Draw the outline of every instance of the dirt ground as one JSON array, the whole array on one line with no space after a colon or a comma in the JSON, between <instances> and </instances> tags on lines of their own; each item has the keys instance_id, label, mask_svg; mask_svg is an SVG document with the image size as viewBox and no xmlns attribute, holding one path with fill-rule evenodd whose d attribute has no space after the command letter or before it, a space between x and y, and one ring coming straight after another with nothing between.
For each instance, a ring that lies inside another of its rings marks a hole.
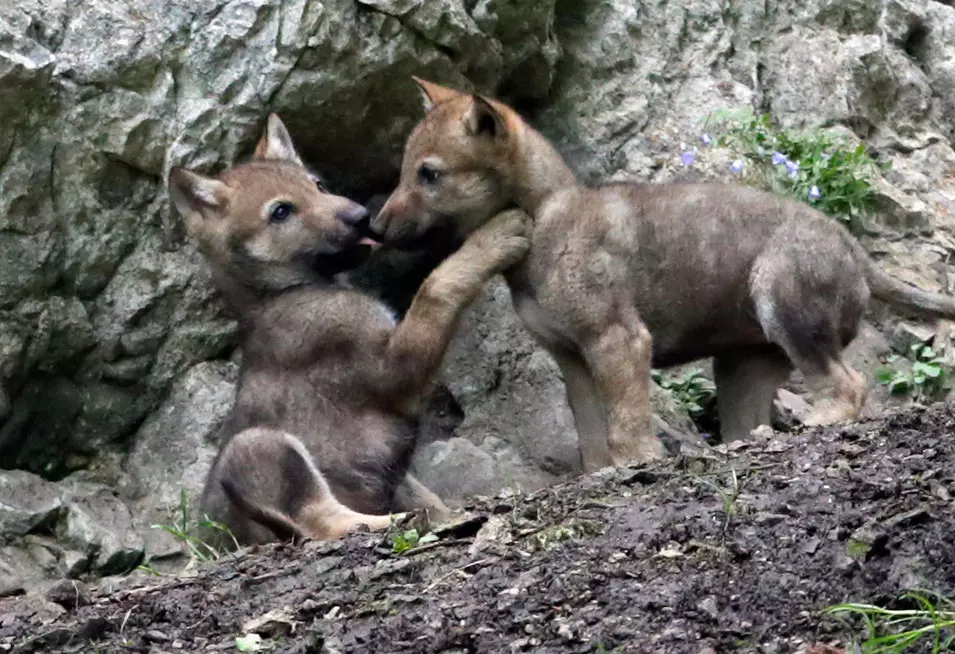
<instances>
[{"instance_id":1,"label":"dirt ground","mask_svg":"<svg viewBox=\"0 0 955 654\"><path fill-rule=\"evenodd\" d=\"M819 644L846 645L852 629L821 614L821 609L844 600L889 603L909 588L929 588L951 595L955 588L955 455L951 446L955 409L935 406L847 427L760 438L734 449L683 456L658 466L607 471L537 493L476 502L458 524L441 533L441 539L399 556L383 535L357 534L341 542L278 546L228 557L188 578L159 578L109 591L64 581L46 596L0 599L0 652L237 652L236 636L261 635L260 651L288 652L453 653L478 652L628 652L712 654L726 652L839 652Z\"/></svg>"}]
</instances>

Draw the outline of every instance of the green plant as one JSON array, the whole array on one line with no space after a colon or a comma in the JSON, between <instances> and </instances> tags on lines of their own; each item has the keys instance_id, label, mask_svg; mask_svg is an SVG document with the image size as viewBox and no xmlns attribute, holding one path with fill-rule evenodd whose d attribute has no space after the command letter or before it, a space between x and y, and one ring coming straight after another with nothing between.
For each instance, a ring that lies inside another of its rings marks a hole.
<instances>
[{"instance_id":1,"label":"green plant","mask_svg":"<svg viewBox=\"0 0 955 654\"><path fill-rule=\"evenodd\" d=\"M702 475L697 477L697 479L716 492L722 501L723 517L722 534L725 536L729 529L733 518L737 513L737 503L743 489L743 485L740 481L735 469L731 466L729 472L730 474L729 483L725 486Z\"/></svg>"},{"instance_id":2,"label":"green plant","mask_svg":"<svg viewBox=\"0 0 955 654\"><path fill-rule=\"evenodd\" d=\"M235 646L238 651L246 653L259 651L263 648L262 643L262 638L259 634L253 633L242 636L237 636L235 639Z\"/></svg>"},{"instance_id":3,"label":"green plant","mask_svg":"<svg viewBox=\"0 0 955 654\"><path fill-rule=\"evenodd\" d=\"M929 651L935 654L951 650L955 644L955 601L930 591L910 591L902 596L903 601L916 607L912 609L889 609L869 604L855 603L845 603L827 608L824 612L831 615L861 619L865 626L865 635L856 641L857 649L863 654L900 654L911 651L917 643L924 646L918 651ZM925 638L931 639L928 650L924 650Z\"/></svg>"},{"instance_id":4,"label":"green plant","mask_svg":"<svg viewBox=\"0 0 955 654\"><path fill-rule=\"evenodd\" d=\"M612 649L608 649L601 643L599 642L594 645L596 654L609 654L614 652L618 652L622 651L622 647L618 646Z\"/></svg>"},{"instance_id":5,"label":"green plant","mask_svg":"<svg viewBox=\"0 0 955 654\"><path fill-rule=\"evenodd\" d=\"M146 574L158 577L163 575L150 564L144 563L137 567L137 570Z\"/></svg>"},{"instance_id":6,"label":"green plant","mask_svg":"<svg viewBox=\"0 0 955 654\"><path fill-rule=\"evenodd\" d=\"M560 547L564 544L575 540L595 537L603 534L603 528L601 524L594 521L577 519L573 518L560 523L534 529L526 535L530 537L527 541L528 551L549 551Z\"/></svg>"},{"instance_id":7,"label":"green plant","mask_svg":"<svg viewBox=\"0 0 955 654\"><path fill-rule=\"evenodd\" d=\"M229 529L220 523L210 520L207 515L198 520L193 519L190 515L188 496L185 489L181 489L180 493L179 518L178 523L173 525L151 525L155 529L162 529L187 546L189 552L192 557L201 561L212 561L217 560L225 553L203 539L197 534L203 530L223 533L233 544L238 549L238 543Z\"/></svg>"},{"instance_id":8,"label":"green plant","mask_svg":"<svg viewBox=\"0 0 955 654\"><path fill-rule=\"evenodd\" d=\"M438 536L432 533L420 534L417 529L413 528L409 530L396 532L391 535L391 542L393 554L403 554L419 546L439 540Z\"/></svg>"},{"instance_id":9,"label":"green plant","mask_svg":"<svg viewBox=\"0 0 955 654\"><path fill-rule=\"evenodd\" d=\"M845 139L818 129L796 131L784 129L774 125L769 114L757 115L748 110L722 110L709 116L705 124L720 132L717 144L728 148L741 158L733 163L731 170L757 186L807 202L855 229L861 226L860 219L873 211L875 204L874 182L880 173L889 169L892 162L878 164L869 153L863 143L852 147ZM703 141L713 141L706 134Z\"/></svg>"},{"instance_id":10,"label":"green plant","mask_svg":"<svg viewBox=\"0 0 955 654\"><path fill-rule=\"evenodd\" d=\"M910 395L918 402L938 400L951 388L950 369L930 345L925 343L915 343L910 348L910 358L907 359L898 355L891 355L886 362L893 365L881 367L876 372L876 377L880 384L887 385L891 394L898 395Z\"/></svg>"},{"instance_id":11,"label":"green plant","mask_svg":"<svg viewBox=\"0 0 955 654\"><path fill-rule=\"evenodd\" d=\"M692 417L698 416L704 412L706 404L710 402L715 396L716 391L714 383L705 377L701 369L695 368L686 371L681 376L666 378L660 370L654 370L650 373L654 381L664 389L670 392L678 406L684 410Z\"/></svg>"}]
</instances>

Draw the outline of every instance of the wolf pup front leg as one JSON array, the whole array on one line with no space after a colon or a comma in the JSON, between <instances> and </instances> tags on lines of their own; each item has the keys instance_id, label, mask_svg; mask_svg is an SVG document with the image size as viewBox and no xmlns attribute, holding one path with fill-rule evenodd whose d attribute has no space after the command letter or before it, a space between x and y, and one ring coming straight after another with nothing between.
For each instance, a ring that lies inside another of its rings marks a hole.
<instances>
[{"instance_id":1,"label":"wolf pup front leg","mask_svg":"<svg viewBox=\"0 0 955 654\"><path fill-rule=\"evenodd\" d=\"M388 342L384 363L389 383L386 392L397 398L405 398L406 410L412 410L439 367L455 333L463 311L471 304L493 275L503 272L521 260L529 249L529 217L521 210L509 210L501 213L470 236L462 247L434 270L422 284L403 320L397 325ZM442 520L451 513L442 500L408 472L396 490L395 505L401 511L427 510L430 519Z\"/></svg>"},{"instance_id":2,"label":"wolf pup front leg","mask_svg":"<svg viewBox=\"0 0 955 654\"><path fill-rule=\"evenodd\" d=\"M438 266L422 284L403 320L397 326L390 337L383 363L387 370L393 371L389 378L389 389L399 397L418 397L421 389L435 374L454 335L462 313L471 304L493 275L502 272L522 259L529 249L529 219L522 210L509 210L499 214L472 234L460 249Z\"/></svg>"},{"instance_id":3,"label":"wolf pup front leg","mask_svg":"<svg viewBox=\"0 0 955 654\"><path fill-rule=\"evenodd\" d=\"M652 411L650 397L652 354L652 338L649 331L640 319L634 315L605 325L591 338L582 341L583 354L601 395L606 398L610 408L606 441L609 458L605 465L620 467L634 461L645 462L663 457L664 446L653 430ZM594 470L596 464L583 460L585 469Z\"/></svg>"}]
</instances>

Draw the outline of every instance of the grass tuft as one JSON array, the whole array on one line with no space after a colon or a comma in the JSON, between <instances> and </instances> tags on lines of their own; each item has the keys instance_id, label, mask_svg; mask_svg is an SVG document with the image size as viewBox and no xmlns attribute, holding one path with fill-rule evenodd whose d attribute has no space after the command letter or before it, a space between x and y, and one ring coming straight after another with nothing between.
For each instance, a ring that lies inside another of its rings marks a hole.
<instances>
[{"instance_id":1,"label":"grass tuft","mask_svg":"<svg viewBox=\"0 0 955 654\"><path fill-rule=\"evenodd\" d=\"M928 651L934 654L951 651L955 645L955 601L932 591L916 590L905 593L901 598L902 603L915 607L908 609L890 609L865 603L845 603L827 608L824 613L842 618L856 626L861 621L865 635L854 639L853 643L860 654L902 654L912 651L917 644L921 651Z\"/></svg>"},{"instance_id":2,"label":"grass tuft","mask_svg":"<svg viewBox=\"0 0 955 654\"><path fill-rule=\"evenodd\" d=\"M221 533L232 542L233 546L238 550L239 545L231 531L223 524L210 520L207 515L198 520L191 516L188 495L185 489L181 489L178 522L172 525L152 525L151 528L164 530L185 545L193 559L205 562L217 560L226 553L202 539L199 535L202 531L216 531Z\"/></svg>"}]
</instances>

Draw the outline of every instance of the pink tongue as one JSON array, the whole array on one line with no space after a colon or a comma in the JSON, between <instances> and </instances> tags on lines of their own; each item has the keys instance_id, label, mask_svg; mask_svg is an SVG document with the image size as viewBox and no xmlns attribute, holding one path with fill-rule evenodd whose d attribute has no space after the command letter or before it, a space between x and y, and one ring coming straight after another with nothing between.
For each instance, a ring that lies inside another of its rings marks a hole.
<instances>
[{"instance_id":1,"label":"pink tongue","mask_svg":"<svg viewBox=\"0 0 955 654\"><path fill-rule=\"evenodd\" d=\"M378 242L367 237L362 237L357 244L362 245L367 245L374 249L380 247L381 243Z\"/></svg>"}]
</instances>

